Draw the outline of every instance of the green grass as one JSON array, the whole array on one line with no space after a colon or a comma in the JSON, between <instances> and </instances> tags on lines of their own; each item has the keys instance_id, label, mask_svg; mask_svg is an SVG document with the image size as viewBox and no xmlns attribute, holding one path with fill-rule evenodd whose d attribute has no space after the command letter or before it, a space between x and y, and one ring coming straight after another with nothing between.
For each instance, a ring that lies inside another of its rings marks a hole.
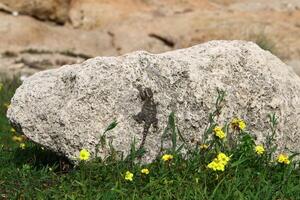
<instances>
[{"instance_id":1,"label":"green grass","mask_svg":"<svg viewBox=\"0 0 300 200\"><path fill-rule=\"evenodd\" d=\"M169 116L169 121L163 138L171 137L173 146L169 149L163 149L162 154L168 153L174 156L172 160L165 162L159 157L152 163L145 165L138 162L137 156L142 153L132 148L132 154L120 161L116 161L113 155L104 161L99 159L92 161L82 162L77 166L73 166L64 158L60 157L36 144L26 140L26 149L19 148L19 143L12 141L13 132L5 116L6 110L4 104L9 102L15 90L20 83L17 79L12 80L2 79L3 86L0 96L0 103L1 109L0 114L0 199L111 199L210 199L247 200L254 199L275 200L300 199L300 171L298 167L299 162L293 161L288 165L277 163L274 159L276 147L273 142L275 137L277 120L274 115L270 115L270 129L264 145L266 150L264 154L260 156L254 152L255 142L250 133L246 130L233 129L229 124L224 126L222 130L227 134L227 142L223 141L214 135L215 121L221 111L222 102L225 97L223 92L219 91L215 109L208 117L209 123L205 132L205 136L199 143L209 145L208 149L199 149L200 145L192 146L185 144L184 134L177 129L174 113ZM206 167L216 156L221 151L231 156L229 163L225 166L225 171L214 171ZM125 171L133 172L134 176L132 181L124 180ZM141 168L148 168L150 172L147 176L140 173ZM178 152L184 147L188 149L188 153L184 155ZM290 155L290 160L295 155Z\"/></svg>"}]
</instances>

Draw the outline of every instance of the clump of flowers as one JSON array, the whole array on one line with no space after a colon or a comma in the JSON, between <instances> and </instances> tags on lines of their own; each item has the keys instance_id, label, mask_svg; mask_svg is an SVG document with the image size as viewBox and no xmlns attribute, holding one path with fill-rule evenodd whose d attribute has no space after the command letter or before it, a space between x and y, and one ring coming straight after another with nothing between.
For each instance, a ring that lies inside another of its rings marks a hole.
<instances>
[{"instance_id":1,"label":"clump of flowers","mask_svg":"<svg viewBox=\"0 0 300 200\"><path fill-rule=\"evenodd\" d=\"M263 146L264 145L257 145L255 148L255 152L259 155L260 155L264 154L265 150Z\"/></svg>"},{"instance_id":2,"label":"clump of flowers","mask_svg":"<svg viewBox=\"0 0 300 200\"><path fill-rule=\"evenodd\" d=\"M238 118L234 118L231 122L231 124L232 128L238 130L243 130L241 131L245 130L246 126L246 122L245 124L244 120Z\"/></svg>"},{"instance_id":3,"label":"clump of flowers","mask_svg":"<svg viewBox=\"0 0 300 200\"><path fill-rule=\"evenodd\" d=\"M128 181L133 181L133 177L134 177L133 173L129 172L131 171L126 171L124 179Z\"/></svg>"},{"instance_id":4,"label":"clump of flowers","mask_svg":"<svg viewBox=\"0 0 300 200\"><path fill-rule=\"evenodd\" d=\"M216 126L213 130L215 134L218 138L223 139L227 136L226 135L220 126Z\"/></svg>"},{"instance_id":5,"label":"clump of flowers","mask_svg":"<svg viewBox=\"0 0 300 200\"><path fill-rule=\"evenodd\" d=\"M89 151L85 149L82 149L79 154L79 158L80 160L85 161L89 159L90 155Z\"/></svg>"},{"instance_id":6,"label":"clump of flowers","mask_svg":"<svg viewBox=\"0 0 300 200\"><path fill-rule=\"evenodd\" d=\"M289 157L285 154L279 154L277 158L277 162L282 164L286 164L286 165L290 164L290 162Z\"/></svg>"},{"instance_id":7,"label":"clump of flowers","mask_svg":"<svg viewBox=\"0 0 300 200\"><path fill-rule=\"evenodd\" d=\"M224 165L221 163L216 159L215 160L207 165L207 167L213 170L214 171L224 171L225 169L225 165Z\"/></svg>"},{"instance_id":8,"label":"clump of flowers","mask_svg":"<svg viewBox=\"0 0 300 200\"><path fill-rule=\"evenodd\" d=\"M214 171L224 171L225 169L225 167L228 163L230 159L230 157L229 157L225 154L221 152L222 153L219 153L217 157L210 163L206 166L209 168L213 170Z\"/></svg>"},{"instance_id":9,"label":"clump of flowers","mask_svg":"<svg viewBox=\"0 0 300 200\"><path fill-rule=\"evenodd\" d=\"M169 161L173 159L173 155L169 154L165 154L162 156L162 160L166 162L167 161Z\"/></svg>"},{"instance_id":10,"label":"clump of flowers","mask_svg":"<svg viewBox=\"0 0 300 200\"><path fill-rule=\"evenodd\" d=\"M144 174L148 175L150 173L149 169L145 168L144 167L141 171L142 174Z\"/></svg>"}]
</instances>

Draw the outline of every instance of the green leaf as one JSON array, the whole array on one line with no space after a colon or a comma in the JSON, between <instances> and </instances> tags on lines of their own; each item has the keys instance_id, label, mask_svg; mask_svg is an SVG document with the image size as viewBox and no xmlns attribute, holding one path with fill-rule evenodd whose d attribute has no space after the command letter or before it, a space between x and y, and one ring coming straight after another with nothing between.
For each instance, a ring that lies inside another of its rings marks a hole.
<instances>
[{"instance_id":1,"label":"green leaf","mask_svg":"<svg viewBox=\"0 0 300 200\"><path fill-rule=\"evenodd\" d=\"M118 122L115 120L105 129L104 134L109 131L113 129L117 126Z\"/></svg>"},{"instance_id":2,"label":"green leaf","mask_svg":"<svg viewBox=\"0 0 300 200\"><path fill-rule=\"evenodd\" d=\"M230 165L231 167L235 167L239 165L248 160L249 159L242 159L244 160L239 160L234 162Z\"/></svg>"}]
</instances>

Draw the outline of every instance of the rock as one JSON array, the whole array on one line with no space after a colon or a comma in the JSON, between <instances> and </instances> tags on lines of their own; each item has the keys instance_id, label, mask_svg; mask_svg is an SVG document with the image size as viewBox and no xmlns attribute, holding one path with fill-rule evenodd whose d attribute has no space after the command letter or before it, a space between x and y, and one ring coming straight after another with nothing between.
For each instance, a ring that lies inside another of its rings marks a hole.
<instances>
[{"instance_id":1,"label":"rock","mask_svg":"<svg viewBox=\"0 0 300 200\"><path fill-rule=\"evenodd\" d=\"M104 0L71 0L67 5L68 0L51 0L47 1L35 0L28 1L22 0L0 0L0 54L9 51L16 53L18 58L23 57L22 52L31 49L38 52L49 52L50 58L52 53L70 52L76 54L85 54L91 57L100 56L115 56L142 49L154 53L158 53L186 47L216 39L223 39L230 40L234 39L258 41L265 45L275 47L271 51L283 60L300 60L300 42L299 37L300 29L299 25L300 11L295 8L299 6L299 0L274 0L271 4L262 0L254 0L250 2L242 0L168 0L164 1L158 0L116 0L112 1ZM0 55L0 72L4 71L8 74L16 73L29 74L45 68L34 69L27 66L21 68L15 59L6 57L2 59ZM35 16L30 12L25 12L27 8L33 10L43 10L45 6L52 12L40 12L47 17L56 16L58 11L67 15L68 20L62 26L64 19L60 21L52 17L56 23L50 23ZM47 65L48 69L59 65ZM50 64L53 60L45 60ZM41 4L33 4L38 1ZM44 58L38 62L44 62Z\"/></svg>"},{"instance_id":2,"label":"rock","mask_svg":"<svg viewBox=\"0 0 300 200\"><path fill-rule=\"evenodd\" d=\"M66 156L71 160L75 160L80 150L86 147L95 157L95 147L106 127L115 119L119 122L117 127L107 134L115 149L127 155L134 140L137 148L142 144L143 134L147 135L144 146L147 152L143 160L149 163L159 152L162 133L166 127L168 115L174 110L177 118L177 123L184 137L189 141L200 139L208 122L208 114L212 110L216 96L216 87L227 91L226 104L219 120L223 124L235 117L242 117L247 123L249 128L257 137L260 142L269 128L267 114L276 113L280 120L277 140L280 151L286 147L292 150L300 150L300 78L282 62L269 52L261 49L254 43L242 41L212 41L188 48L155 55L142 51L132 53L117 57L97 57L80 64L64 66L60 68L37 73L26 79L16 92L11 102L7 115L13 126L20 130L29 138L35 142ZM107 156L108 150L102 147L99 151L101 157Z\"/></svg>"},{"instance_id":3,"label":"rock","mask_svg":"<svg viewBox=\"0 0 300 200\"><path fill-rule=\"evenodd\" d=\"M285 62L286 64L292 67L292 68L299 77L300 75L300 60L289 60Z\"/></svg>"},{"instance_id":4,"label":"rock","mask_svg":"<svg viewBox=\"0 0 300 200\"><path fill-rule=\"evenodd\" d=\"M264 11L269 11L267 10L274 11L282 12L291 11L295 11L300 6L300 2L297 0L273 0L271 4L266 4L264 0L254 0L250 2L242 1L241 1L234 3L230 6L230 9L236 10L240 10L245 12L250 11L257 11L255 12Z\"/></svg>"},{"instance_id":5,"label":"rock","mask_svg":"<svg viewBox=\"0 0 300 200\"><path fill-rule=\"evenodd\" d=\"M63 26L56 27L52 25L41 22L27 16L14 17L11 15L0 14L0 73L4 73L9 75L21 73L23 75L31 74L38 71L61 66L65 64L75 63L97 55L116 55L118 51L111 47L111 37L107 33L93 30L89 31L78 30ZM16 68L15 66L20 64L21 63L23 67ZM33 61L37 64L32 65Z\"/></svg>"},{"instance_id":6,"label":"rock","mask_svg":"<svg viewBox=\"0 0 300 200\"><path fill-rule=\"evenodd\" d=\"M2 54L0 62L2 66L6 66L0 69L0 73L4 73L9 74L6 76L12 76L21 74L27 76L39 71L47 69L56 68L63 65L70 64L79 63L86 59L80 57L64 55L59 53L49 52L33 52L27 51L29 52L16 53L10 52L6 52ZM11 73L7 73L8 70Z\"/></svg>"},{"instance_id":7,"label":"rock","mask_svg":"<svg viewBox=\"0 0 300 200\"><path fill-rule=\"evenodd\" d=\"M158 0L125 0L127 1L121 0L108 1L106 0L72 0L70 6L69 16L71 24L77 28L81 27L87 29L98 27L99 28L109 27L113 26L117 26L123 22L129 22L136 19L142 20L154 18L157 19L164 16L172 16L175 14L183 14L192 11L192 8L199 7L202 9L209 9L213 7L212 3L208 0L194 1L196 0L187 0L183 1L179 0L162 1Z\"/></svg>"},{"instance_id":8,"label":"rock","mask_svg":"<svg viewBox=\"0 0 300 200\"><path fill-rule=\"evenodd\" d=\"M36 18L40 20L44 20L53 21L60 24L64 24L68 19L69 10L70 2L72 0L29 0L31 1L25 0L0 0L0 4L2 3L15 12L17 12L21 14L29 15Z\"/></svg>"},{"instance_id":9,"label":"rock","mask_svg":"<svg viewBox=\"0 0 300 200\"><path fill-rule=\"evenodd\" d=\"M69 17L72 25L77 28L79 27L90 28L98 27L102 28L108 25L112 24L116 24L124 20L128 19L129 16L135 13L145 11L145 7L141 2L134 0L126 0L126 2L122 0L107 1L105 0L72 0L70 7Z\"/></svg>"}]
</instances>

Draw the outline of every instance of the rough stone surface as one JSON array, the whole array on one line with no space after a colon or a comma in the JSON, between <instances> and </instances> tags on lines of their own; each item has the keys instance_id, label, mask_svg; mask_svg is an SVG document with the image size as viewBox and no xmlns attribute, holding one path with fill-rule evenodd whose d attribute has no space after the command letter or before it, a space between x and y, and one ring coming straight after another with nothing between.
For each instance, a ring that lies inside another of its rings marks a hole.
<instances>
[{"instance_id":1,"label":"rough stone surface","mask_svg":"<svg viewBox=\"0 0 300 200\"><path fill-rule=\"evenodd\" d=\"M262 43L267 46L272 46L272 52L285 62L300 60L300 0L273 0L269 1L263 0L251 0L251 2L244 0L137 0L9 0L0 0L0 73L28 75L40 70L61 67L55 63L76 63L78 59L74 54L84 54L91 57L102 56L118 56L132 51L143 50L153 53L158 53L191 46L208 41L221 39L228 40L247 40ZM27 62L21 62L31 56L37 62L42 63L43 67L37 68ZM64 52L71 52L67 57L53 57L52 54L60 54ZM15 57L7 57L7 52L14 53ZM295 65L299 75L300 67ZM27 52L26 58L24 58L23 52Z\"/></svg>"},{"instance_id":2,"label":"rough stone surface","mask_svg":"<svg viewBox=\"0 0 300 200\"><path fill-rule=\"evenodd\" d=\"M6 11L18 12L18 14L22 14L29 15L37 19L42 20L46 20L53 21L57 23L61 24L65 23L68 19L68 15L70 3L71 0L0 0L0 4L2 4L8 7L10 9Z\"/></svg>"},{"instance_id":3,"label":"rough stone surface","mask_svg":"<svg viewBox=\"0 0 300 200\"><path fill-rule=\"evenodd\" d=\"M149 151L144 157L144 161L151 161L159 152L162 133L166 126L167 118L171 111L176 112L177 123L187 141L199 141L207 123L208 114L212 109L216 96L216 88L224 89L227 93L226 104L220 117L220 124L235 117L240 117L246 120L249 129L261 140L269 127L267 115L275 112L279 118L278 146L282 150L286 147L292 150L300 150L300 79L290 68L269 52L261 49L254 43L241 41L212 41L197 46L156 55L141 51L118 57L99 57L88 60L82 64L68 65L60 68L37 73L25 80L13 97L7 116L15 127L22 130L24 134L32 140L66 156L72 160L76 157L80 149L85 148L95 154L95 146L105 128L115 119L119 122L118 126L108 134L109 140L113 140L113 144L116 149L127 154L134 139L138 148L146 132L145 148ZM100 154L103 158L108 153L107 149L101 149Z\"/></svg>"}]
</instances>

